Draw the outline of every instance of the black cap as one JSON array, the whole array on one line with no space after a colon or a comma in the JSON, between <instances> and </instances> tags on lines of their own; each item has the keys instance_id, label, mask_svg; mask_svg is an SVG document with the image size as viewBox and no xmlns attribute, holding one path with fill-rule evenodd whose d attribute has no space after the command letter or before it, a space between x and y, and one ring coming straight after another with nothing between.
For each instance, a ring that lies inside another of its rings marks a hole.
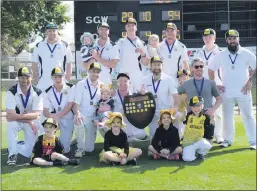
<instances>
[{"instance_id":1,"label":"black cap","mask_svg":"<svg viewBox=\"0 0 257 191\"><path fill-rule=\"evenodd\" d=\"M54 67L51 73L52 77L53 76L55 75L56 76L63 76L64 74L63 69L59 67L55 67L55 69Z\"/></svg>"},{"instance_id":2,"label":"black cap","mask_svg":"<svg viewBox=\"0 0 257 191\"><path fill-rule=\"evenodd\" d=\"M44 126L46 124L51 124L55 126L55 128L58 128L58 122L52 118L49 118L45 120L42 124Z\"/></svg>"},{"instance_id":3,"label":"black cap","mask_svg":"<svg viewBox=\"0 0 257 191\"><path fill-rule=\"evenodd\" d=\"M182 69L184 70L179 70L177 73L178 76L184 75L183 74L188 76L190 73L188 70Z\"/></svg>"},{"instance_id":4,"label":"black cap","mask_svg":"<svg viewBox=\"0 0 257 191\"><path fill-rule=\"evenodd\" d=\"M127 18L126 20L126 24L131 23L135 24L136 25L137 25L137 21L133 18Z\"/></svg>"},{"instance_id":5,"label":"black cap","mask_svg":"<svg viewBox=\"0 0 257 191\"><path fill-rule=\"evenodd\" d=\"M58 29L58 28L57 24L53 23L49 23L46 25L46 29Z\"/></svg>"},{"instance_id":6,"label":"black cap","mask_svg":"<svg viewBox=\"0 0 257 191\"><path fill-rule=\"evenodd\" d=\"M95 63L90 64L88 70L95 69L97 69L101 71L101 65L99 63L95 62Z\"/></svg>"},{"instance_id":7,"label":"black cap","mask_svg":"<svg viewBox=\"0 0 257 191\"><path fill-rule=\"evenodd\" d=\"M106 22L102 22L102 23L98 25L97 29L101 28L99 27L104 27L109 29L110 27L108 23Z\"/></svg>"},{"instance_id":8,"label":"black cap","mask_svg":"<svg viewBox=\"0 0 257 191\"><path fill-rule=\"evenodd\" d=\"M227 39L229 37L239 37L239 32L238 31L234 29L232 29L228 30L225 34L225 39Z\"/></svg>"},{"instance_id":9,"label":"black cap","mask_svg":"<svg viewBox=\"0 0 257 191\"><path fill-rule=\"evenodd\" d=\"M191 99L190 97L189 106L200 106L198 105L204 104L204 101L203 97L199 96L193 96Z\"/></svg>"},{"instance_id":10,"label":"black cap","mask_svg":"<svg viewBox=\"0 0 257 191\"><path fill-rule=\"evenodd\" d=\"M170 22L166 24L164 28L164 30L168 29L172 29L177 30L177 26L173 23Z\"/></svg>"},{"instance_id":11,"label":"black cap","mask_svg":"<svg viewBox=\"0 0 257 191\"><path fill-rule=\"evenodd\" d=\"M202 34L202 36L212 35L216 36L216 33L214 29L208 28L204 30Z\"/></svg>"},{"instance_id":12,"label":"black cap","mask_svg":"<svg viewBox=\"0 0 257 191\"><path fill-rule=\"evenodd\" d=\"M31 69L27 67L21 67L18 71L18 77L23 76L27 76L32 77L33 74Z\"/></svg>"},{"instance_id":13,"label":"black cap","mask_svg":"<svg viewBox=\"0 0 257 191\"><path fill-rule=\"evenodd\" d=\"M117 81L120 77L125 77L129 79L130 79L129 75L126 73L119 73L117 77Z\"/></svg>"},{"instance_id":14,"label":"black cap","mask_svg":"<svg viewBox=\"0 0 257 191\"><path fill-rule=\"evenodd\" d=\"M153 63L158 62L159 63L163 63L162 59L158 56L154 56L152 57L150 62Z\"/></svg>"}]
</instances>

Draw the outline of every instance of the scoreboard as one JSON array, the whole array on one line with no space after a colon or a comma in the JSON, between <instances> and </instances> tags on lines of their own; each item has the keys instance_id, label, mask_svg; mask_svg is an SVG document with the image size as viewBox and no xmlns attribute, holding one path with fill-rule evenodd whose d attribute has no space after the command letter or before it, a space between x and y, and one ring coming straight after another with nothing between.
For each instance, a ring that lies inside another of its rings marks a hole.
<instances>
[{"instance_id":1,"label":"scoreboard","mask_svg":"<svg viewBox=\"0 0 257 191\"><path fill-rule=\"evenodd\" d=\"M174 22L177 26L178 29L177 38L180 39L182 32L182 5L181 1L173 0L142 0L140 1L74 1L74 12L75 34L75 40L76 50L80 50L80 36L85 32L89 32L95 35L95 39L97 36L97 26L102 22L107 22L110 26L110 37L113 42L126 35L125 27L125 23L126 19L132 17L137 20L137 36L139 36L141 40L147 41L151 34L155 34L159 35L161 41L164 37L164 27L167 22Z\"/></svg>"}]
</instances>

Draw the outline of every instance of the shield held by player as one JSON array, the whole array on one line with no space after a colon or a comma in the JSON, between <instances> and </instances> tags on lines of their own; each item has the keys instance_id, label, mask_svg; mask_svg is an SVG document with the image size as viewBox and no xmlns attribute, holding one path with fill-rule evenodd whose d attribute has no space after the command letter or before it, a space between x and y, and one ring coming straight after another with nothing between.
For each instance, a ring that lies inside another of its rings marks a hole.
<instances>
[{"instance_id":1,"label":"shield held by player","mask_svg":"<svg viewBox=\"0 0 257 191\"><path fill-rule=\"evenodd\" d=\"M149 92L143 95L139 93L137 94L129 95L124 97L123 106L124 111L125 115L130 123L134 126L140 129L143 129L150 124L154 116L156 109L156 104L155 99L152 93Z\"/></svg>"}]
</instances>

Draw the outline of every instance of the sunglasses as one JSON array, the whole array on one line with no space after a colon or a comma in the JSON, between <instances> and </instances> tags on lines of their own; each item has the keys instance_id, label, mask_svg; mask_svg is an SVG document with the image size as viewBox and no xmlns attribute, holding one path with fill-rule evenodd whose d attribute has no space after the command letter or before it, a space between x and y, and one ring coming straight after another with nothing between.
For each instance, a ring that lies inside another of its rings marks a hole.
<instances>
[{"instance_id":1,"label":"sunglasses","mask_svg":"<svg viewBox=\"0 0 257 191\"><path fill-rule=\"evenodd\" d=\"M201 68L201 69L204 68L204 65L198 65L193 67L196 69Z\"/></svg>"}]
</instances>

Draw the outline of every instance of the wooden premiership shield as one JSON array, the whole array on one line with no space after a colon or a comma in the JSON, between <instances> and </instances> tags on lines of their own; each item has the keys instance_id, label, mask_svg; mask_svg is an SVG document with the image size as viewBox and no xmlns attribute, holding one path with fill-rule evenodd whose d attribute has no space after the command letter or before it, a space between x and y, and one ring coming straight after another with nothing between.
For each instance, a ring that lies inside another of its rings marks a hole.
<instances>
[{"instance_id":1,"label":"wooden premiership shield","mask_svg":"<svg viewBox=\"0 0 257 191\"><path fill-rule=\"evenodd\" d=\"M140 94L129 95L124 97L123 106L124 111L125 115L130 123L134 126L140 129L143 129L150 124L154 116L156 109L156 104L155 99L152 93L149 92L145 94L144 95Z\"/></svg>"}]
</instances>

